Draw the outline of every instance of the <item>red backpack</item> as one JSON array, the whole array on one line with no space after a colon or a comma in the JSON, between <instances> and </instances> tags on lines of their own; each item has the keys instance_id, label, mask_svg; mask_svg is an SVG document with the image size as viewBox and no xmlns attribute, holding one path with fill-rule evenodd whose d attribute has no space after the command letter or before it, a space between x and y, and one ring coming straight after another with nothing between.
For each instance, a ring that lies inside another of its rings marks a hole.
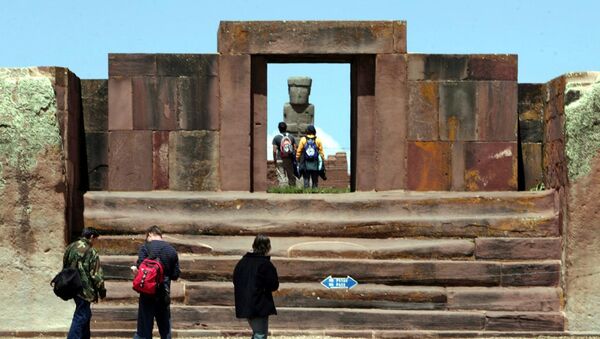
<instances>
[{"instance_id":1,"label":"red backpack","mask_svg":"<svg viewBox=\"0 0 600 339\"><path fill-rule=\"evenodd\" d=\"M139 266L137 273L133 281L133 289L139 293L150 295L155 295L160 284L162 284L164 280L164 270L162 265L158 259L152 259L149 257L143 260Z\"/></svg>"}]
</instances>

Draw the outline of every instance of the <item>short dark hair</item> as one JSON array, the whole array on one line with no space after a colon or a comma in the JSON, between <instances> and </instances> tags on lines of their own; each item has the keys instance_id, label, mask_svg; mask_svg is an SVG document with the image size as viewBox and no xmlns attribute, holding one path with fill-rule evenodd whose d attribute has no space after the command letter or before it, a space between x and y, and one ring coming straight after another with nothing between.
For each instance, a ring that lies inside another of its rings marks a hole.
<instances>
[{"instance_id":1,"label":"short dark hair","mask_svg":"<svg viewBox=\"0 0 600 339\"><path fill-rule=\"evenodd\" d=\"M278 127L278 128L281 134L282 133L283 133L287 131L287 124L284 122L279 122Z\"/></svg>"},{"instance_id":2,"label":"short dark hair","mask_svg":"<svg viewBox=\"0 0 600 339\"><path fill-rule=\"evenodd\" d=\"M255 238L252 246L253 250L253 253L261 255L266 255L271 249L270 238L269 240L268 236L262 234L258 234Z\"/></svg>"},{"instance_id":3,"label":"short dark hair","mask_svg":"<svg viewBox=\"0 0 600 339\"><path fill-rule=\"evenodd\" d=\"M147 235L152 234L154 234L162 237L162 232L160 228L156 225L151 225L146 231Z\"/></svg>"},{"instance_id":4,"label":"short dark hair","mask_svg":"<svg viewBox=\"0 0 600 339\"><path fill-rule=\"evenodd\" d=\"M90 239L93 237L97 238L98 236L99 238L99 232L96 230L92 228L84 228L82 232L82 237L87 238L85 239Z\"/></svg>"},{"instance_id":5,"label":"short dark hair","mask_svg":"<svg viewBox=\"0 0 600 339\"><path fill-rule=\"evenodd\" d=\"M316 135L316 130L314 126L312 125L308 125L306 128L306 132L307 134L311 134Z\"/></svg>"}]
</instances>

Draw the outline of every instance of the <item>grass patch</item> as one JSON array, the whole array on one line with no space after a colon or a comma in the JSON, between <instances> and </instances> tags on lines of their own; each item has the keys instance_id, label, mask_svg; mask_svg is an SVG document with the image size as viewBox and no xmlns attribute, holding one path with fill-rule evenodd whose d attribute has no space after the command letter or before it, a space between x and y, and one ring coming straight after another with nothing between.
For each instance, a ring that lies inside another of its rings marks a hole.
<instances>
[{"instance_id":1,"label":"grass patch","mask_svg":"<svg viewBox=\"0 0 600 339\"><path fill-rule=\"evenodd\" d=\"M350 188L332 188L328 187L320 188L309 188L307 189L295 187L271 187L267 189L267 193L290 194L308 194L331 193L350 193Z\"/></svg>"}]
</instances>

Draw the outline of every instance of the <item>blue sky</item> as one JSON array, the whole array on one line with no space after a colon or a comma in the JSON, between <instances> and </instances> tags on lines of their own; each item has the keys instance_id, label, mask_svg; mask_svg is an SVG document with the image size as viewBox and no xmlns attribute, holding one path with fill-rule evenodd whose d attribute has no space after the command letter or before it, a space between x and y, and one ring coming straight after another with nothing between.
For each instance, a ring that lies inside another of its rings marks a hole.
<instances>
[{"instance_id":1,"label":"blue sky","mask_svg":"<svg viewBox=\"0 0 600 339\"><path fill-rule=\"evenodd\" d=\"M128 0L76 1L52 0L2 1L0 12L0 67L16 67L40 65L66 66L85 79L107 77L107 56L108 52L175 53L215 53L217 49L217 29L220 20L406 20L408 29L408 51L415 53L513 53L519 54L519 82L544 82L565 72L587 70L600 70L600 24L598 20L600 2L592 0L554 1L522 0L483 1L467 0L440 1L426 0L404 1L399 0L287 1L257 0L187 1ZM346 97L349 93L349 72L344 65L314 65L307 68L292 65L288 68L271 65L269 69L269 121L276 121L284 103L288 101L286 85L278 81L290 75L316 75L311 101L316 105L317 124L343 148L349 144L349 115ZM275 126L269 122L269 132Z\"/></svg>"}]
</instances>

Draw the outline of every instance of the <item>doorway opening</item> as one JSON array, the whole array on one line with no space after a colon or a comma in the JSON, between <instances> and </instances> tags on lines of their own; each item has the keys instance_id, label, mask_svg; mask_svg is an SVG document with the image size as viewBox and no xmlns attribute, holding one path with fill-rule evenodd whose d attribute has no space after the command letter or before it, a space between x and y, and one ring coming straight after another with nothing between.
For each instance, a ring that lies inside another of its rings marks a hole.
<instances>
[{"instance_id":1,"label":"doorway opening","mask_svg":"<svg viewBox=\"0 0 600 339\"><path fill-rule=\"evenodd\" d=\"M318 178L319 191L332 192L349 192L352 188L352 140L351 63L279 63L267 62L267 109L265 150L267 155L267 192L300 192L304 187L304 177L288 179L291 175L286 175L286 160L281 160L281 142L283 137L278 128L281 121L286 123L288 135L299 144L302 137L306 136L306 129L310 124L316 128L316 136L322 146L326 179Z\"/></svg>"}]
</instances>

